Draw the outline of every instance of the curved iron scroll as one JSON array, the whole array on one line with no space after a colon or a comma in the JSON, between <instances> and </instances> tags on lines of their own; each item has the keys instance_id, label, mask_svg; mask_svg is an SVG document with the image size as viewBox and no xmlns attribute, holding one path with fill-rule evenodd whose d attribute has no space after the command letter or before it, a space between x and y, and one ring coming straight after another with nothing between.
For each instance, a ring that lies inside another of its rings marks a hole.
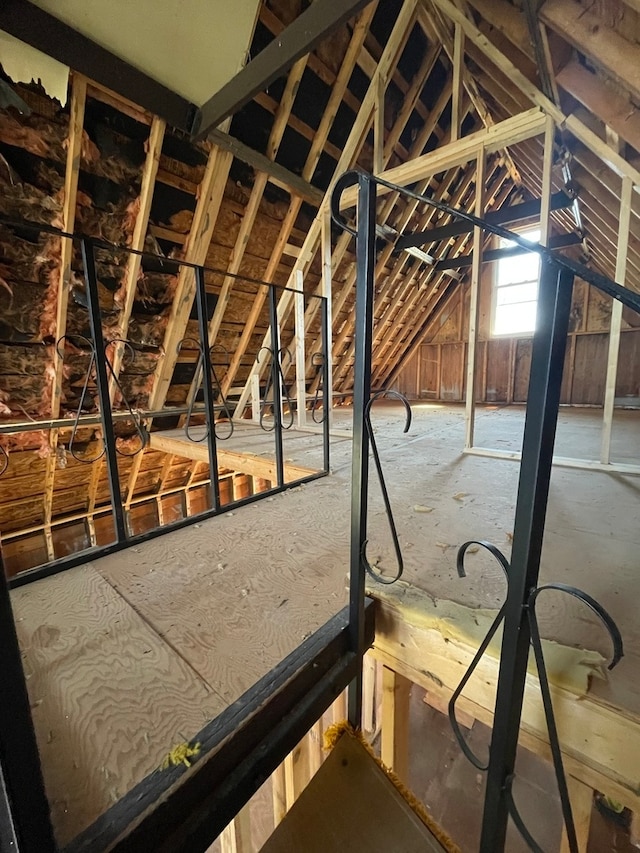
<instances>
[{"instance_id":1,"label":"curved iron scroll","mask_svg":"<svg viewBox=\"0 0 640 853\"><path fill-rule=\"evenodd\" d=\"M316 390L314 396L311 407L311 413L313 421L317 424L324 423L326 416L326 406L322 405L322 414L319 420L316 416L316 412L319 402L322 402L324 388L322 384L323 369L325 364L325 356L322 352L317 352L312 355L311 361L312 365L317 368L316 376L317 382Z\"/></svg>"},{"instance_id":2,"label":"curved iron scroll","mask_svg":"<svg viewBox=\"0 0 640 853\"><path fill-rule=\"evenodd\" d=\"M214 397L220 399L220 409L226 420L221 422L229 425L226 434L219 434L217 428L217 422L213 425L216 439L222 441L228 440L233 435L235 427L232 414L222 389L220 381L216 373L213 357L214 353L219 352L223 353L228 367L230 360L228 350L221 344L214 344L209 349L209 360ZM177 350L178 354L185 342L193 343L199 354L194 375L196 384L192 398L189 404L184 426L184 431L187 438L194 443L198 443L208 439L209 434L207 429L200 438L193 437L191 433L191 421L197 397L203 378L204 372L203 368L204 356L203 350L199 341L191 338L184 338L178 344Z\"/></svg>"},{"instance_id":3,"label":"curved iron scroll","mask_svg":"<svg viewBox=\"0 0 640 853\"><path fill-rule=\"evenodd\" d=\"M294 422L293 405L289 393L285 378L283 367L287 358L290 365L292 360L290 351L285 347L280 348L277 353L277 358L272 347L262 346L258 352L256 358L257 364L260 364L260 355L263 351L267 352L272 360L275 358L277 375L281 390L281 399L287 402L288 408L288 424L282 424L282 429L288 430L292 427ZM273 401L269 401L269 394L272 390L273 382L273 370L268 370L264 394L261 402L259 424L264 431L269 432L274 431L276 427L275 412L274 415L274 423L270 426L264 424L264 419L269 405L273 405Z\"/></svg>"},{"instance_id":4,"label":"curved iron scroll","mask_svg":"<svg viewBox=\"0 0 640 853\"><path fill-rule=\"evenodd\" d=\"M9 455L5 447L0 443L0 477L4 475L7 470L9 466Z\"/></svg>"},{"instance_id":5,"label":"curved iron scroll","mask_svg":"<svg viewBox=\"0 0 640 853\"><path fill-rule=\"evenodd\" d=\"M553 764L570 853L578 853L578 845L552 700L550 685L536 611L537 599L542 591L555 591L572 596L587 606L599 619L609 635L613 648L613 654L607 669L612 670L623 656L623 641L616 623L608 613L593 597L574 587L559 583L551 583L531 589L525 606L530 630L530 640L537 668ZM448 708L450 722L455 737L461 749L470 762L479 770L486 771L490 762L483 762L475 755L466 742L458 725L455 710L457 701L505 616L506 604L505 600L472 661L451 697ZM512 788L515 775L507 777L505 792L508 809L516 827L533 853L544 853L523 820L514 798ZM470 545L476 544L487 549L498 561L509 584L510 563L496 546L482 540L470 540L460 547L457 557L457 569L460 577L465 577L464 556Z\"/></svg>"},{"instance_id":6,"label":"curved iron scroll","mask_svg":"<svg viewBox=\"0 0 640 853\"><path fill-rule=\"evenodd\" d=\"M68 450L76 461L86 464L92 464L105 456L106 448L103 439L101 452L94 457L89 459L78 454L76 450L76 436L80 423L80 419L88 394L90 380L94 374L97 355L97 350L93 341L83 335L63 335L56 342L56 350L60 360L64 362L66 341L77 349L76 342L80 342L90 356L80 397L68 445ZM107 349L113 344L118 344L124 346L125 352L131 354L131 363L135 362L136 356L136 351L129 341L121 339L103 341L103 349L105 362L109 375L120 395L122 400L129 412L140 443L133 453L126 453L116 445L116 451L119 455L129 457L135 456L145 448L149 440L148 432L138 415L131 406L117 375L107 354ZM136 375L140 376L149 375L152 371L134 371L128 370L122 375Z\"/></svg>"},{"instance_id":7,"label":"curved iron scroll","mask_svg":"<svg viewBox=\"0 0 640 853\"><path fill-rule=\"evenodd\" d=\"M401 401L405 407L406 417L403 432L407 433L410 428L412 419L411 407L406 397L398 392L384 390L373 394L365 406L364 413L365 424L381 490L396 557L397 567L396 574L392 577L388 578L384 576L371 565L366 554L367 538L363 541L361 549L361 559L367 573L380 583L388 585L395 583L402 576L404 567L403 558L392 510L371 421L371 409L374 402L384 396L392 397Z\"/></svg>"}]
</instances>

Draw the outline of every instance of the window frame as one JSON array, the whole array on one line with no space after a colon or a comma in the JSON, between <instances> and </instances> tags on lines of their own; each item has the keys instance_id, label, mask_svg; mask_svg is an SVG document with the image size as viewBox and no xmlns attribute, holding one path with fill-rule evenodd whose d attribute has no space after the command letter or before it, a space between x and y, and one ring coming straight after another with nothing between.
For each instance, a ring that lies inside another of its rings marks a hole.
<instances>
[{"instance_id":1,"label":"window frame","mask_svg":"<svg viewBox=\"0 0 640 853\"><path fill-rule=\"evenodd\" d=\"M496 320L498 312L498 293L501 288L506 288L524 284L529 284L533 279L502 284L498 284L500 265L503 259L497 259L493 266L490 326L490 337L498 339L515 338L532 338L535 332L535 320L532 330L496 332ZM541 223L533 223L513 231L527 240L527 235L536 234L535 242L539 242L541 234ZM496 237L497 248L503 248L502 243L504 238ZM538 258L538 274L535 280L539 286L539 255ZM537 314L537 308L538 294L536 293L535 305ZM524 304L524 302L512 304Z\"/></svg>"}]
</instances>

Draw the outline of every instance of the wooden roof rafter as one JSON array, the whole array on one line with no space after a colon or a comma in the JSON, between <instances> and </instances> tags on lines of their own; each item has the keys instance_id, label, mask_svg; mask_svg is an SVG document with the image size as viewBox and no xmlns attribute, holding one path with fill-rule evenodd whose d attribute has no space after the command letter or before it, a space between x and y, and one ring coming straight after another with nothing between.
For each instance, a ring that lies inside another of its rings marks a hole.
<instances>
[{"instance_id":1,"label":"wooden roof rafter","mask_svg":"<svg viewBox=\"0 0 640 853\"><path fill-rule=\"evenodd\" d=\"M238 274L242 261L267 183L267 173L258 172L247 204L228 267L209 326L209 340L215 340L231 297L234 283L234 275ZM270 161L275 159L290 117L294 102L308 59L306 55L295 63L289 74L278 112L267 143L267 156ZM187 400L192 400L197 391L201 378L199 374L193 378ZM294 222L287 229L282 249L289 239ZM298 196L291 204L300 206L303 200ZM221 388L226 396L230 382ZM224 379L229 379L231 364ZM278 263L282 252L278 256Z\"/></svg>"},{"instance_id":2,"label":"wooden roof rafter","mask_svg":"<svg viewBox=\"0 0 640 853\"><path fill-rule=\"evenodd\" d=\"M379 91L380 79L387 80L391 77L416 20L418 0L406 0L396 20L380 61L376 66L360 110L355 120L339 161L334 172L334 176L323 204L327 205L334 181L341 173L350 167L357 157L373 121L375 106ZM319 247L323 214L322 207L309 230L298 260L291 274L290 281L295 281L296 270L305 271ZM252 376L260 376L261 367L255 362L235 410L236 417L243 412L251 393ZM278 308L278 315L280 322L288 313L293 305L290 293L285 291L281 296ZM266 334L262 345L269 346L270 334Z\"/></svg>"},{"instance_id":3,"label":"wooden roof rafter","mask_svg":"<svg viewBox=\"0 0 640 853\"><path fill-rule=\"evenodd\" d=\"M345 93L371 21L377 7L377 2L373 2L361 12L353 28L351 39L314 138L302 172L303 179L310 180L317 166ZM247 351L252 334L263 307L267 292L266 288L262 288L257 295L223 384L222 391L226 394L232 385L243 357ZM301 206L300 200L293 199L284 221L265 272L265 280L270 281L282 255L281 246L288 240L288 236L298 216Z\"/></svg>"}]
</instances>

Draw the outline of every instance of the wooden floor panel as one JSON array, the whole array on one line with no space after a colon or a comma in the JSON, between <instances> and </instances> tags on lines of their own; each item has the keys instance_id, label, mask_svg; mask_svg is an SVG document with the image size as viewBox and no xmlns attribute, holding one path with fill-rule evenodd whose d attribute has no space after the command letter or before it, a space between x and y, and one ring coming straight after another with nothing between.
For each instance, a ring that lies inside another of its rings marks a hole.
<instances>
[{"instance_id":1,"label":"wooden floor panel","mask_svg":"<svg viewBox=\"0 0 640 853\"><path fill-rule=\"evenodd\" d=\"M265 673L345 604L349 553L350 441L341 439L332 445L332 476L263 500L12 592L35 718L59 832L66 839L157 765L179 733L189 737ZM480 551L468 556L468 577L460 580L455 569L456 547L469 538L489 539L510 555L519 466L514 462L461 455L464 427L462 407L417 404L410 433L403 435L401 407L379 401L371 413L405 560L404 579L439 599L452 599L473 607L498 607L504 595L504 578L498 565ZM592 691L612 703L640 714L640 629L637 618L637 556L640 545L637 517L640 477L554 467L540 580L575 584L597 598L621 626L626 656L606 682L594 681ZM609 654L605 633L574 602L548 596L539 613L545 636ZM477 412L478 435L488 447L515 448L522 433L523 409L485 407ZM587 455L594 450L599 411L561 411L558 451L565 455ZM381 497L372 467L367 554L386 571L393 571L393 552ZM640 435L638 413L616 413L615 444L632 457ZM348 431L352 412L336 410L335 427Z\"/></svg>"},{"instance_id":2,"label":"wooden floor panel","mask_svg":"<svg viewBox=\"0 0 640 853\"><path fill-rule=\"evenodd\" d=\"M39 748L58 841L63 845L154 769L175 744L190 738L225 707L225 702L196 675L192 667L166 644L97 571L87 565L13 592L12 598Z\"/></svg>"}]
</instances>

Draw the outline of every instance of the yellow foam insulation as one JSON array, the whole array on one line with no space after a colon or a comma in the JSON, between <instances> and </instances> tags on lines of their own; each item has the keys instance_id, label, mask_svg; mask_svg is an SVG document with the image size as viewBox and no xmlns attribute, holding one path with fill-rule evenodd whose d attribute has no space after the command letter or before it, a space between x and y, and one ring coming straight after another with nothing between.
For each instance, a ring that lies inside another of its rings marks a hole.
<instances>
[{"instance_id":1,"label":"yellow foam insulation","mask_svg":"<svg viewBox=\"0 0 640 853\"><path fill-rule=\"evenodd\" d=\"M367 587L367 594L400 613L403 620L420 628L438 631L445 639L467 645L475 652L486 635L498 611L489 609L476 609L445 599L437 599L420 589L401 580L388 589L376 585ZM588 692L590 679L593 675L604 678L606 660L599 652L569 647L553 641L543 639L544 656L550 683L581 696ZM499 627L486 652L491 658L499 659L503 627ZM530 651L528 670L533 675L537 675L535 661Z\"/></svg>"},{"instance_id":2,"label":"yellow foam insulation","mask_svg":"<svg viewBox=\"0 0 640 853\"><path fill-rule=\"evenodd\" d=\"M64 106L67 101L69 67L0 30L0 61L6 74L15 82L31 83L33 81L42 85L48 95L56 99Z\"/></svg>"}]
</instances>

